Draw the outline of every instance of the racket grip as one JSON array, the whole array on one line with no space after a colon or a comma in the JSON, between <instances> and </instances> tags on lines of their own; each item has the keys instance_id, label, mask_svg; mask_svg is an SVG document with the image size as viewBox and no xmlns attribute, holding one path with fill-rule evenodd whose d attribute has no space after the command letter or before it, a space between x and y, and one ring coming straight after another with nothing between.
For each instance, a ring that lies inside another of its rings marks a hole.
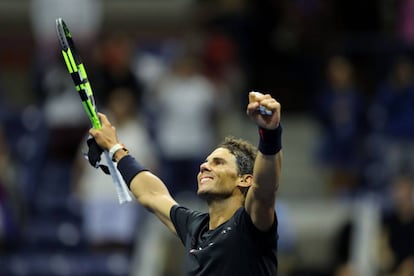
<instances>
[{"instance_id":1,"label":"racket grip","mask_svg":"<svg viewBox=\"0 0 414 276\"><path fill-rule=\"evenodd\" d=\"M273 114L274 113L270 110L261 105L260 105L258 109L259 112L263 115L267 115L269 116Z\"/></svg>"},{"instance_id":2,"label":"racket grip","mask_svg":"<svg viewBox=\"0 0 414 276\"><path fill-rule=\"evenodd\" d=\"M111 159L108 151L105 151L104 154L110 173L111 176L116 189L116 191L118 198L120 204L132 201L132 197L130 195L128 188L121 175L115 166L113 161Z\"/></svg>"}]
</instances>

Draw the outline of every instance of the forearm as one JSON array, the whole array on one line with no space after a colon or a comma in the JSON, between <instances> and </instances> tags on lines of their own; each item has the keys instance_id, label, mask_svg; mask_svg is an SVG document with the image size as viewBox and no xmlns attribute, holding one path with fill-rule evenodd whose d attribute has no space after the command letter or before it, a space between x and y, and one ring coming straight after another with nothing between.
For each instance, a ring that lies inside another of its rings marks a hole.
<instances>
[{"instance_id":1,"label":"forearm","mask_svg":"<svg viewBox=\"0 0 414 276\"><path fill-rule=\"evenodd\" d=\"M257 228L263 231L268 230L274 222L274 218L276 194L279 186L279 181L281 173L282 162L281 141L281 136L282 130L280 124L277 129L267 130L259 129L260 136L259 147L258 146L259 151L256 157L253 172L253 182L248 192L245 205L248 213L249 213L253 222Z\"/></svg>"},{"instance_id":2,"label":"forearm","mask_svg":"<svg viewBox=\"0 0 414 276\"><path fill-rule=\"evenodd\" d=\"M155 175L148 170L138 162L132 156L128 155L126 151L118 150L114 155L114 160L118 163L118 168L128 187L137 199L140 204L149 209L153 209L151 205L153 198L158 196L169 195L169 193L166 187L162 181Z\"/></svg>"},{"instance_id":3,"label":"forearm","mask_svg":"<svg viewBox=\"0 0 414 276\"><path fill-rule=\"evenodd\" d=\"M132 156L124 155L118 162L118 169L133 194L139 203L157 216L171 231L175 233L175 229L170 219L170 211L173 206L177 204L170 194L164 183L155 175L141 166Z\"/></svg>"},{"instance_id":4,"label":"forearm","mask_svg":"<svg viewBox=\"0 0 414 276\"><path fill-rule=\"evenodd\" d=\"M279 186L279 180L281 175L282 161L282 151L280 151L274 155L265 155L259 152L256 158L253 175L254 177L253 185L254 191L256 197L261 199L262 203L267 203L273 207L277 190Z\"/></svg>"},{"instance_id":5,"label":"forearm","mask_svg":"<svg viewBox=\"0 0 414 276\"><path fill-rule=\"evenodd\" d=\"M278 152L277 154L271 155L265 155L259 152L256 158L253 174L253 183L248 192L245 205L247 211L256 227L263 231L267 231L274 222L274 218L276 194L279 185L279 181L281 170L281 165L282 153Z\"/></svg>"}]
</instances>

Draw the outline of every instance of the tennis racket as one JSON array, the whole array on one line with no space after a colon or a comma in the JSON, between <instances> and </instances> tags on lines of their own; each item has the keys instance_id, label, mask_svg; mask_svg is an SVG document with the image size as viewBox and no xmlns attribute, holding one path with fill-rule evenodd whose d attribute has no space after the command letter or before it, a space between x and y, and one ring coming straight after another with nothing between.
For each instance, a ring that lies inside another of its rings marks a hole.
<instances>
[{"instance_id":1,"label":"tennis racket","mask_svg":"<svg viewBox=\"0 0 414 276\"><path fill-rule=\"evenodd\" d=\"M65 62L67 69L71 76L76 89L81 99L82 104L90 121L93 128L97 129L101 129L101 123L97 114L97 110L93 93L90 83L88 79L85 67L81 60L80 56L75 47L71 32L62 18L58 18L56 21L56 26L57 34L63 58ZM116 188L117 195L120 203L132 200L127 187L120 174L116 168L107 151L104 151L105 158L111 175Z\"/></svg>"}]
</instances>

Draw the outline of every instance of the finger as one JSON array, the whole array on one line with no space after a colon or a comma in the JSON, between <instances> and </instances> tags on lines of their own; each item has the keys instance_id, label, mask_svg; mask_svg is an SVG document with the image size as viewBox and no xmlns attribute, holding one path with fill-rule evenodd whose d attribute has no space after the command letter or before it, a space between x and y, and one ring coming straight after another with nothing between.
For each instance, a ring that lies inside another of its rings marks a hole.
<instances>
[{"instance_id":1,"label":"finger","mask_svg":"<svg viewBox=\"0 0 414 276\"><path fill-rule=\"evenodd\" d=\"M90 128L89 130L89 134L93 136L94 138L96 136L97 132L98 131L94 128Z\"/></svg>"},{"instance_id":2,"label":"finger","mask_svg":"<svg viewBox=\"0 0 414 276\"><path fill-rule=\"evenodd\" d=\"M269 96L268 98L266 94L264 99L263 97L263 99L260 102L261 105L277 104L279 104L279 102L274 98L269 95Z\"/></svg>"},{"instance_id":3,"label":"finger","mask_svg":"<svg viewBox=\"0 0 414 276\"><path fill-rule=\"evenodd\" d=\"M275 103L277 102L272 98L267 98L269 99L264 99L260 101L260 105L264 106L268 108L269 107Z\"/></svg>"},{"instance_id":4,"label":"finger","mask_svg":"<svg viewBox=\"0 0 414 276\"><path fill-rule=\"evenodd\" d=\"M252 102L248 104L246 111L248 115L253 114L255 112L257 112L257 108L258 109L260 105L259 103L255 101L256 102Z\"/></svg>"},{"instance_id":5,"label":"finger","mask_svg":"<svg viewBox=\"0 0 414 276\"><path fill-rule=\"evenodd\" d=\"M274 110L277 110L279 113L281 109L281 105L278 101L274 100L269 103L269 107Z\"/></svg>"},{"instance_id":6,"label":"finger","mask_svg":"<svg viewBox=\"0 0 414 276\"><path fill-rule=\"evenodd\" d=\"M256 101L256 92L253 91L249 93L249 102L251 103Z\"/></svg>"},{"instance_id":7,"label":"finger","mask_svg":"<svg viewBox=\"0 0 414 276\"><path fill-rule=\"evenodd\" d=\"M105 114L98 112L98 116L102 124L109 125L111 124L107 118Z\"/></svg>"},{"instance_id":8,"label":"finger","mask_svg":"<svg viewBox=\"0 0 414 276\"><path fill-rule=\"evenodd\" d=\"M262 93L254 91L251 91L249 94L249 102L253 102L262 100L262 99L264 95Z\"/></svg>"}]
</instances>

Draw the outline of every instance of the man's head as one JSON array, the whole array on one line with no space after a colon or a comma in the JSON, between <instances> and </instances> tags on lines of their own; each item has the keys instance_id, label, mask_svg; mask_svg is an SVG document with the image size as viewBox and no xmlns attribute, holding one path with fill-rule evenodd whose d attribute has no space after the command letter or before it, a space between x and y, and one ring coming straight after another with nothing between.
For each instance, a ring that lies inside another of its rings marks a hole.
<instances>
[{"instance_id":1,"label":"man's head","mask_svg":"<svg viewBox=\"0 0 414 276\"><path fill-rule=\"evenodd\" d=\"M254 164L257 152L256 148L248 142L244 140L231 137L226 137L224 141L209 155L204 163L200 167L200 171L198 175L198 194L207 200L217 198L226 198L236 194L244 197L252 183L252 177Z\"/></svg>"}]
</instances>

